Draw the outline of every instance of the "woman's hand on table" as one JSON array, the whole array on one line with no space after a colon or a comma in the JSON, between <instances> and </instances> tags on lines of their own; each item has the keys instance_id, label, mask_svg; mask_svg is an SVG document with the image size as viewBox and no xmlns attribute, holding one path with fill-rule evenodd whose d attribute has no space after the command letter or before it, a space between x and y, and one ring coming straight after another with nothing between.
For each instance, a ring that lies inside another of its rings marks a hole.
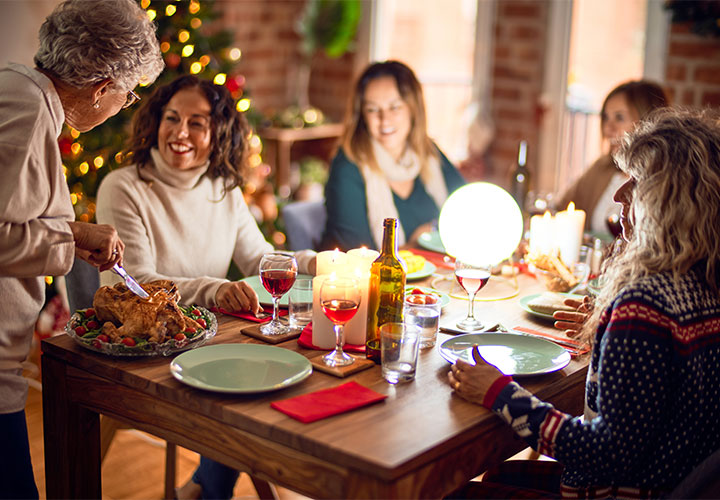
<instances>
[{"instance_id":1,"label":"woman's hand on table","mask_svg":"<svg viewBox=\"0 0 720 500\"><path fill-rule=\"evenodd\" d=\"M554 326L559 329L563 330L566 335L571 338L576 337L579 333L584 323L587 319L592 311L594 303L593 298L586 296L581 300L568 298L564 300L564 304L574 308L575 312L563 311L555 311L552 317L556 320Z\"/></svg>"},{"instance_id":2,"label":"woman's hand on table","mask_svg":"<svg viewBox=\"0 0 720 500\"><path fill-rule=\"evenodd\" d=\"M225 282L219 287L216 293L215 300L218 307L230 312L247 310L256 315L262 311L257 294L246 282L241 281Z\"/></svg>"},{"instance_id":3,"label":"woman's hand on table","mask_svg":"<svg viewBox=\"0 0 720 500\"><path fill-rule=\"evenodd\" d=\"M494 366L488 363L484 360L479 352L478 347L474 346L472 349L472 355L476 365L471 364L459 359L452 365L451 369L448 373L448 379L450 385L458 395L471 402L482 405L486 394L495 381L504 374Z\"/></svg>"},{"instance_id":4,"label":"woman's hand on table","mask_svg":"<svg viewBox=\"0 0 720 500\"><path fill-rule=\"evenodd\" d=\"M124 250L124 243L123 243L114 227L106 224L95 224L83 222L70 221L68 224L72 232L76 250L76 256L94 266L98 267L101 272L112 268L115 263L122 262Z\"/></svg>"}]
</instances>

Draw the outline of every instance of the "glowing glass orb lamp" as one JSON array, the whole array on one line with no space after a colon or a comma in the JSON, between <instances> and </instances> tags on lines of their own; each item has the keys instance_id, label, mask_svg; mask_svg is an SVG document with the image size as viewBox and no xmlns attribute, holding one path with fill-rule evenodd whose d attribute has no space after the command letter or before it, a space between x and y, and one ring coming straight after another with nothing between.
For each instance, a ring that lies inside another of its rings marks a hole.
<instances>
[{"instance_id":1,"label":"glowing glass orb lamp","mask_svg":"<svg viewBox=\"0 0 720 500\"><path fill-rule=\"evenodd\" d=\"M440 238L448 254L465 263L479 267L488 267L496 265L511 256L521 240L523 231L523 217L519 206L510 194L495 184L484 182L474 182L466 185L458 189L449 196L442 208L438 222L438 227Z\"/></svg>"}]
</instances>

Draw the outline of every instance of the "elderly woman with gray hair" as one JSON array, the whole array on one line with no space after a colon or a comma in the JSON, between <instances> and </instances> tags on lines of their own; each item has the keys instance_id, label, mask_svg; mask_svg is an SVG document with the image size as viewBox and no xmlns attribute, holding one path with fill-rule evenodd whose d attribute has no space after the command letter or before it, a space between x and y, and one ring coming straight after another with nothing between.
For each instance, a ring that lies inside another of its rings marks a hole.
<instances>
[{"instance_id":1,"label":"elderly woman with gray hair","mask_svg":"<svg viewBox=\"0 0 720 500\"><path fill-rule=\"evenodd\" d=\"M76 222L63 171L57 140L64 122L80 132L89 131L137 100L133 88L140 83L152 83L164 67L153 24L134 0L66 0L55 9L42 25L39 35L40 46L35 58L35 68L12 64L0 70L0 154L4 179L0 186L0 315L3 319L0 333L0 498L38 498L30 457L24 410L28 384L21 375L21 364L29 353L35 323L44 301L44 275L64 275L69 271L76 255L105 271L122 259L124 246L112 226Z\"/></svg>"}]
</instances>

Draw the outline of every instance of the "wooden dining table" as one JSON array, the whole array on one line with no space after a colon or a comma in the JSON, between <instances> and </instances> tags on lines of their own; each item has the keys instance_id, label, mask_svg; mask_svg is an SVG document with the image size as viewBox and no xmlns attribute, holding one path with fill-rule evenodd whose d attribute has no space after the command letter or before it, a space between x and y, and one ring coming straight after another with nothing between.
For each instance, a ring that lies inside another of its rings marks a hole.
<instances>
[{"instance_id":1,"label":"wooden dining table","mask_svg":"<svg viewBox=\"0 0 720 500\"><path fill-rule=\"evenodd\" d=\"M228 394L197 390L173 378L169 368L171 356L134 359L111 357L85 349L66 334L42 341L42 368L47 498L101 498L100 435L99 414L104 414L237 469L314 498L438 498L448 494L493 465L507 459L527 446L503 421L489 411L455 395L446 380L450 365L439 355L439 345L452 336L440 332L436 347L420 351L416 377L412 382L394 385L385 382L377 365L341 379L316 370L303 381L275 392ZM388 396L383 402L306 424L273 409L270 402L337 386L350 380ZM587 358L572 359L562 370L543 375L515 377L527 388L562 411L577 415L582 411ZM543 290L542 284L528 275L517 276L517 292L504 300L476 301L475 314L487 325L523 326L558 335L551 322L529 314L520 306L520 298ZM250 322L220 314L218 332L207 344L261 343L240 332ZM467 310L468 301L453 297L443 312L441 325L451 324ZM310 357L318 352L300 347L295 339L277 345ZM449 270L439 270L434 276L418 283L425 286L437 284Z\"/></svg>"}]
</instances>

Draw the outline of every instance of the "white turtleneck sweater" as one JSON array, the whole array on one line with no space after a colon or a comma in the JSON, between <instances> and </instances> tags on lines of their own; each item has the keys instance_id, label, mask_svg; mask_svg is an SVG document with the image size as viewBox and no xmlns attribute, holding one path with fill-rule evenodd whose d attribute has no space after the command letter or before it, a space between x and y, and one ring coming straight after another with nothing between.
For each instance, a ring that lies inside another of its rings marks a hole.
<instances>
[{"instance_id":1,"label":"white turtleneck sweater","mask_svg":"<svg viewBox=\"0 0 720 500\"><path fill-rule=\"evenodd\" d=\"M155 164L142 169L142 176L151 182L141 180L134 166L118 169L106 175L99 189L97 199L97 221L114 226L125 244L124 267L141 282L170 278L178 285L182 303L211 307L216 305L215 296L220 285L227 282L225 278L232 259L245 276L258 275L258 265L263 254L274 250L273 246L265 240L243 198L241 189L235 188L222 197L224 179L211 180L204 174L208 165L189 170L178 170L168 165L155 148L151 152ZM301 272L307 272L309 264L316 254L311 251L303 251L296 254ZM110 285L119 281L119 277L107 271L101 274L101 285Z\"/></svg>"}]
</instances>

